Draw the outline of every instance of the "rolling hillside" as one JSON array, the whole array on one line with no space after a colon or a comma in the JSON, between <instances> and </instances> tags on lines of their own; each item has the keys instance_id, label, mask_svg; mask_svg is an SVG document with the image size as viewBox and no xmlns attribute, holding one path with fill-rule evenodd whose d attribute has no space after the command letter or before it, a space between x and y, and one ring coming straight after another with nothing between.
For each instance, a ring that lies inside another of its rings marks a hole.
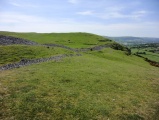
<instances>
[{"instance_id":1,"label":"rolling hillside","mask_svg":"<svg viewBox=\"0 0 159 120\"><path fill-rule=\"evenodd\" d=\"M159 86L159 69L151 65L143 59L136 56L127 54L128 49L106 38L97 35L86 33L29 33L0 32L0 35L12 36L17 38L21 38L39 43L36 45L10 45L0 45L0 66L12 63L21 62L22 59L30 60L34 59L47 58L51 56L61 55L65 55L67 56L57 60L52 59L44 62L39 62L35 64L20 66L17 68L0 71L0 119L33 120L58 120L62 119L69 120L87 120L91 119L102 120L157 120L159 117L159 94L158 90ZM80 54L80 56L76 56L75 54Z\"/></svg>"}]
</instances>

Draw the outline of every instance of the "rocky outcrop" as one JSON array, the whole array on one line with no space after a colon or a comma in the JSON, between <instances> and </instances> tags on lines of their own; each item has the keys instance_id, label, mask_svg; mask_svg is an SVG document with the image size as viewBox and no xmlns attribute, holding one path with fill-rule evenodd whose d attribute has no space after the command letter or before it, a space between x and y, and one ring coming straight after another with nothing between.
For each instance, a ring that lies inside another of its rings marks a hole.
<instances>
[{"instance_id":1,"label":"rocky outcrop","mask_svg":"<svg viewBox=\"0 0 159 120\"><path fill-rule=\"evenodd\" d=\"M0 35L0 45L7 45L18 44L31 45L37 45L37 43L35 42L24 39L15 37L9 36Z\"/></svg>"}]
</instances>

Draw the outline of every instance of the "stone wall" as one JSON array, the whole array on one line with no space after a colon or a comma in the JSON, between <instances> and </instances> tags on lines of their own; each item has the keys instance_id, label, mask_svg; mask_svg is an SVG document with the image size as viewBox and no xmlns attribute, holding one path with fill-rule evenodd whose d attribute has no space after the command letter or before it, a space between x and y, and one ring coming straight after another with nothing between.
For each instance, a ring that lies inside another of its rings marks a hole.
<instances>
[{"instance_id":1,"label":"stone wall","mask_svg":"<svg viewBox=\"0 0 159 120\"><path fill-rule=\"evenodd\" d=\"M26 66L33 64L35 64L49 61L54 60L52 61L57 61L61 59L66 57L81 56L81 54L70 54L66 55L68 54L65 54L61 55L53 56L46 58L33 59L27 60L29 59L23 59L19 62L9 64L1 66L0 67L0 71L12 69L21 67Z\"/></svg>"}]
</instances>

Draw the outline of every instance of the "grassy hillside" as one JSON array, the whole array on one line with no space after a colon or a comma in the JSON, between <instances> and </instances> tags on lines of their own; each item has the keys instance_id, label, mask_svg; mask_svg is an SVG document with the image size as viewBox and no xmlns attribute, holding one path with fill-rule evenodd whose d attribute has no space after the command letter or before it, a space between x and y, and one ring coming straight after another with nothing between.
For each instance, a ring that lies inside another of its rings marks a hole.
<instances>
[{"instance_id":1,"label":"grassy hillside","mask_svg":"<svg viewBox=\"0 0 159 120\"><path fill-rule=\"evenodd\" d=\"M133 55L126 55L124 51L116 50L111 48L124 49L118 44L113 44L112 48L108 47L104 49L95 51L96 50L80 52L81 56L67 57L58 61L53 61L35 64L10 70L0 71L0 119L5 120L9 119L22 120L47 120L88 120L92 119L97 120L155 120L159 119L159 88L159 69L150 65L149 63L138 57ZM110 44L114 43L99 36L86 33L62 33L56 34L19 33L1 32L1 33L18 37L20 37L42 43L56 43L79 48L94 46L96 42L100 42L97 44ZM59 54L69 54L74 52L62 48L41 46L11 45L7 46L0 46L0 64L4 64L17 61L24 58L28 59L46 57ZM69 44L66 40L75 41Z\"/></svg>"},{"instance_id":2,"label":"grassy hillside","mask_svg":"<svg viewBox=\"0 0 159 120\"><path fill-rule=\"evenodd\" d=\"M104 38L104 37L93 34L87 33L22 33L6 32L0 32L0 35L8 35L10 36L22 38L37 42L38 43L45 44L49 43L53 43L65 45L70 47L79 48L91 47L96 45L107 44L111 43L113 42L106 38Z\"/></svg>"}]
</instances>

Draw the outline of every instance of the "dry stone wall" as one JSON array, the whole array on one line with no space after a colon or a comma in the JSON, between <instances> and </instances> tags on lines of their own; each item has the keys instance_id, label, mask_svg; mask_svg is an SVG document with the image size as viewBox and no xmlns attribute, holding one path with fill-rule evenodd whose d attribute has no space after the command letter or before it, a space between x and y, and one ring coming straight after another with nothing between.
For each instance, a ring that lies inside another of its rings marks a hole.
<instances>
[{"instance_id":1,"label":"dry stone wall","mask_svg":"<svg viewBox=\"0 0 159 120\"><path fill-rule=\"evenodd\" d=\"M27 59L23 59L19 62L9 64L1 66L0 67L0 71L12 69L21 67L30 65L44 62L50 61L54 60L52 61L57 61L63 59L61 58L70 57L77 56L81 56L81 54L62 54L64 55L53 56L46 58L33 59L29 60Z\"/></svg>"},{"instance_id":2,"label":"dry stone wall","mask_svg":"<svg viewBox=\"0 0 159 120\"><path fill-rule=\"evenodd\" d=\"M71 48L63 45L53 44L39 44L35 42L28 40L20 38L16 38L16 37L0 35L0 45L11 45L15 44L32 45L38 45L45 46L49 48L50 47L59 47L70 50L76 53L77 54L65 54L54 56L53 56L46 58L33 59L27 60L29 59L23 59L19 62L7 64L2 66L0 66L0 71L12 69L21 67L26 66L33 64L42 63L40 62L45 62L53 60L53 61L57 61L61 59L67 57L80 56L82 55L78 52L83 52L96 50L100 50L107 47L111 47L108 45L101 45L89 48L80 48L82 49Z\"/></svg>"}]
</instances>

